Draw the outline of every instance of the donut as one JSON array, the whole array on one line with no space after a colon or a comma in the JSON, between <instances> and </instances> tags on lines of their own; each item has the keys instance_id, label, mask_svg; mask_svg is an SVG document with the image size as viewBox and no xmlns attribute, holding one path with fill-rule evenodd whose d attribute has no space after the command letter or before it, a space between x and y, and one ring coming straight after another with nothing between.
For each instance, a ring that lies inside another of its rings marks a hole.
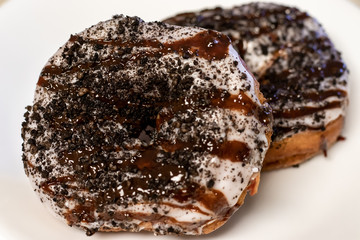
<instances>
[{"instance_id":1,"label":"donut","mask_svg":"<svg viewBox=\"0 0 360 240\"><path fill-rule=\"evenodd\" d=\"M167 23L185 26L198 26L223 32L231 38L235 49L237 50L259 82L261 91L272 107L274 119L272 142L270 148L265 157L263 170L269 170L295 166L322 152L326 154L326 150L337 141L343 127L346 107L348 103L347 82L348 70L344 62L323 28L318 21L305 12L293 7L269 3L254 2L234 7L230 9L215 8L194 12L180 14L165 20Z\"/></svg>"},{"instance_id":2,"label":"donut","mask_svg":"<svg viewBox=\"0 0 360 240\"><path fill-rule=\"evenodd\" d=\"M24 169L41 201L57 216L68 224L84 230L90 235L98 231L151 231L155 234L175 234L196 235L209 233L223 225L242 204L247 193L256 194L263 160L270 144L272 128L271 110L259 90L259 85L232 46L229 38L220 32L194 27L173 26L159 22L145 22L139 18L117 15L111 19L97 24L71 37L48 61L42 70L37 83L33 105L27 107L22 128Z\"/></svg>"}]
</instances>

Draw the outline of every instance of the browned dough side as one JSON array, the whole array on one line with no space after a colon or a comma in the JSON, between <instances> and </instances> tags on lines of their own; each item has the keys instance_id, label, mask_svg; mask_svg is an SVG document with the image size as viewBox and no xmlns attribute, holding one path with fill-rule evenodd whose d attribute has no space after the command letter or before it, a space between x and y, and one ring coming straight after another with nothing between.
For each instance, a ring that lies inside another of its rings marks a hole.
<instances>
[{"instance_id":1,"label":"browned dough side","mask_svg":"<svg viewBox=\"0 0 360 240\"><path fill-rule=\"evenodd\" d=\"M302 163L308 160L312 157L324 151L336 142L341 133L343 126L345 117L341 116L333 121L329 123L326 127L324 131L315 131L309 130L296 134L289 138L286 138L280 141L272 142L270 147L265 158L264 162L263 171L271 170L289 167Z\"/></svg>"}]
</instances>

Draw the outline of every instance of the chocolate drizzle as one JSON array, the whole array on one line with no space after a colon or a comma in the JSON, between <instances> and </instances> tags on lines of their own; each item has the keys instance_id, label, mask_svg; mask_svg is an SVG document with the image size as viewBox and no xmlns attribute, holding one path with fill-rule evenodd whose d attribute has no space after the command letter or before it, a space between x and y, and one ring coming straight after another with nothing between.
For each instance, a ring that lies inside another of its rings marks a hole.
<instances>
[{"instance_id":1,"label":"chocolate drizzle","mask_svg":"<svg viewBox=\"0 0 360 240\"><path fill-rule=\"evenodd\" d=\"M317 112L329 109L337 108L341 107L341 102L335 101L337 102L334 102L328 103L323 106L319 107L302 107L295 109L274 110L273 109L273 114L275 118L280 118L291 119L305 116L313 114Z\"/></svg>"},{"instance_id":2,"label":"chocolate drizzle","mask_svg":"<svg viewBox=\"0 0 360 240\"><path fill-rule=\"evenodd\" d=\"M78 64L66 69L53 65L46 66L42 71L42 75L58 75L65 72L68 73L73 73L87 70L97 65L107 67L114 65L124 65L130 62L135 62L144 57L160 57L169 54L177 54L186 59L188 58L197 57L203 58L209 60L219 60L225 58L228 54L228 47L230 44L230 40L227 36L211 30L200 32L193 36L188 38L182 39L176 41L163 43L156 39L144 39L131 41L115 40L110 41L93 39L84 39L76 35L72 35L69 40L69 42L80 42L93 45L97 45L114 46L129 49L136 47L150 48L150 50L125 57L120 56L117 58L113 56L93 62L87 62Z\"/></svg>"}]
</instances>

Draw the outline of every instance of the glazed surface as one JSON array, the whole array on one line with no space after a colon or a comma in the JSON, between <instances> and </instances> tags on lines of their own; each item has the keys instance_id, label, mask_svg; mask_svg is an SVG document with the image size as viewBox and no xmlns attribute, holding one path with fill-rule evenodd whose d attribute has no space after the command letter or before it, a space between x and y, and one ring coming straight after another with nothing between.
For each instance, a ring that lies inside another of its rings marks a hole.
<instances>
[{"instance_id":1,"label":"glazed surface","mask_svg":"<svg viewBox=\"0 0 360 240\"><path fill-rule=\"evenodd\" d=\"M155 22L147 23L138 18L115 16L113 19L97 24L70 38L48 62L42 71L38 81L33 105L28 107L22 132L24 153L23 158L25 170L43 202L70 225L84 228L89 235L100 229L105 230L118 229L131 231L152 230L156 233L201 234L202 228L219 220L227 220L239 206L238 201L260 171L264 157L269 145L266 137L272 127L269 107L258 98L253 77L245 68L227 36L214 31L189 27L177 27Z\"/></svg>"}]
</instances>

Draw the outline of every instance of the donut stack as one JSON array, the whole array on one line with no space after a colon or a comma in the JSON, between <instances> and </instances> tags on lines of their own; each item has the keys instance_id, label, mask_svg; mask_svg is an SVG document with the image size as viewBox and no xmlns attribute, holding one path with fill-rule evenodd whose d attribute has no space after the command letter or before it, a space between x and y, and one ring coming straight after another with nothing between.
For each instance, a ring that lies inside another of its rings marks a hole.
<instances>
[{"instance_id":1,"label":"donut stack","mask_svg":"<svg viewBox=\"0 0 360 240\"><path fill-rule=\"evenodd\" d=\"M192 235L207 234L222 226L243 203L246 195L256 194L262 169L280 168L297 164L322 151L335 142L341 131L347 102L346 81L348 71L340 56L320 25L305 13L296 9L272 4L255 3L228 9L219 8L193 13L181 14L162 22L146 22L136 17L116 16L74 35L51 57L43 69L37 82L33 106L27 106L22 130L24 169L41 200L58 217L71 226L82 228L90 235L98 231L151 231L157 234L181 234Z\"/></svg>"}]
</instances>

